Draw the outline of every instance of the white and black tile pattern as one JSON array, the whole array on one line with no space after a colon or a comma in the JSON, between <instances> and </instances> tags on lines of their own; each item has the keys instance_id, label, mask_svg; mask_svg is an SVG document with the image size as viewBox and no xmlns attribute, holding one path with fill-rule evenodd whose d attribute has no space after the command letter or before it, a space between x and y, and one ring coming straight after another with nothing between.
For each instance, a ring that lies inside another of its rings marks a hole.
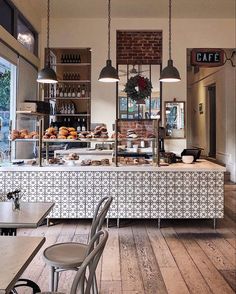
<instances>
[{"instance_id":1,"label":"white and black tile pattern","mask_svg":"<svg viewBox=\"0 0 236 294\"><path fill-rule=\"evenodd\" d=\"M23 201L52 201L56 203L50 215L51 218L92 218L97 203L102 197L112 195L114 198L109 214L109 218L220 218L224 217L224 176L223 172L151 172L127 172L123 171L101 172L103 171L85 172L81 171L75 172L48 172L44 171L36 172L27 172L0 172L0 201L4 201L6 193L14 189L20 189L24 192Z\"/></svg>"}]
</instances>

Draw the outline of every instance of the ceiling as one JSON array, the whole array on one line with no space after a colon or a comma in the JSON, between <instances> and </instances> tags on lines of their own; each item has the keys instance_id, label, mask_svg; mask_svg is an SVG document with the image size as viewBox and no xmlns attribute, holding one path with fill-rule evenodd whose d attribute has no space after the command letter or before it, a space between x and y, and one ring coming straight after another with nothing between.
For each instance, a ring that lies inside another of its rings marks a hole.
<instances>
[{"instance_id":1,"label":"ceiling","mask_svg":"<svg viewBox=\"0 0 236 294\"><path fill-rule=\"evenodd\" d=\"M172 0L172 18L235 18L236 0ZM168 15L168 0L111 0L112 8L112 17L119 18L166 18ZM107 0L51 0L51 13L52 17L65 18L71 17L72 18L104 18L107 14ZM27 0L32 7L44 18L46 15L46 0Z\"/></svg>"}]
</instances>

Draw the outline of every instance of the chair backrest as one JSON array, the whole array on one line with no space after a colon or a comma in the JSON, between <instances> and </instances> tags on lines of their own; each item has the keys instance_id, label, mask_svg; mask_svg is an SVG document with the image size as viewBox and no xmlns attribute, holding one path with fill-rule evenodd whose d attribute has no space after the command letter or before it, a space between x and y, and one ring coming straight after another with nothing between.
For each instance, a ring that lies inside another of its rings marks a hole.
<instances>
[{"instance_id":1,"label":"chair backrest","mask_svg":"<svg viewBox=\"0 0 236 294\"><path fill-rule=\"evenodd\" d=\"M91 288L93 287L94 279L95 272L99 261L102 254L108 238L108 232L105 230L101 230L95 234L89 243L89 253L83 262L75 276L74 280L73 281L71 289L70 294L90 294L91 292Z\"/></svg>"},{"instance_id":2,"label":"chair backrest","mask_svg":"<svg viewBox=\"0 0 236 294\"><path fill-rule=\"evenodd\" d=\"M103 198L102 198L99 202L95 210L91 227L90 234L90 241L94 235L100 230L101 230L103 223L110 207L113 199L114 198L110 196L109 198L108 196Z\"/></svg>"}]
</instances>

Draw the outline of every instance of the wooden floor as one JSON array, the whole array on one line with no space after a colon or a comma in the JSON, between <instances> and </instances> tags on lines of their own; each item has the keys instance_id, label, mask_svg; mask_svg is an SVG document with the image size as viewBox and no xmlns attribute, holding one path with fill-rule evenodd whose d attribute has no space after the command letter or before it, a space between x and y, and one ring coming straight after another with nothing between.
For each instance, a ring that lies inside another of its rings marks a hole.
<instances>
[{"instance_id":1,"label":"wooden floor","mask_svg":"<svg viewBox=\"0 0 236 294\"><path fill-rule=\"evenodd\" d=\"M109 239L97 271L100 293L128 294L141 293L152 294L177 293L181 294L194 293L198 294L213 293L223 294L236 292L236 280L235 261L236 245L235 239L236 231L235 225L236 215L236 185L225 185L225 208L226 218L217 222L217 231L212 230L212 221L206 220L163 220L161 230L157 230L157 221L142 220L123 220L119 229L115 228L115 222L111 221L109 231ZM46 242L43 248L34 259L23 276L31 279L38 283L42 290L48 290L49 272L42 258L42 250L46 247L56 242L74 241L87 242L90 224L89 220L61 222L51 227L42 226L37 229L17 231L19 235L46 236ZM74 273L62 273L58 290L68 294ZM22 293L28 293L24 289Z\"/></svg>"}]
</instances>

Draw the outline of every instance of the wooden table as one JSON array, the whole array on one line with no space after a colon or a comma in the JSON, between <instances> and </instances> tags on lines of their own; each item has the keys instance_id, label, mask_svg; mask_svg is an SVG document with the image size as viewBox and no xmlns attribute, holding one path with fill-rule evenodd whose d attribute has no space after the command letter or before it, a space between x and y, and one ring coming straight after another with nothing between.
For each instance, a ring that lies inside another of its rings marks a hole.
<instances>
[{"instance_id":1,"label":"wooden table","mask_svg":"<svg viewBox=\"0 0 236 294\"><path fill-rule=\"evenodd\" d=\"M35 228L40 225L51 210L55 203L37 202L21 202L20 210L13 211L11 202L0 202L0 227L4 231L11 229L12 234L16 234L16 228Z\"/></svg>"},{"instance_id":2,"label":"wooden table","mask_svg":"<svg viewBox=\"0 0 236 294\"><path fill-rule=\"evenodd\" d=\"M19 278L42 246L46 239L42 237L32 237L0 236L0 294L4 293L8 293L12 289Z\"/></svg>"}]
</instances>

